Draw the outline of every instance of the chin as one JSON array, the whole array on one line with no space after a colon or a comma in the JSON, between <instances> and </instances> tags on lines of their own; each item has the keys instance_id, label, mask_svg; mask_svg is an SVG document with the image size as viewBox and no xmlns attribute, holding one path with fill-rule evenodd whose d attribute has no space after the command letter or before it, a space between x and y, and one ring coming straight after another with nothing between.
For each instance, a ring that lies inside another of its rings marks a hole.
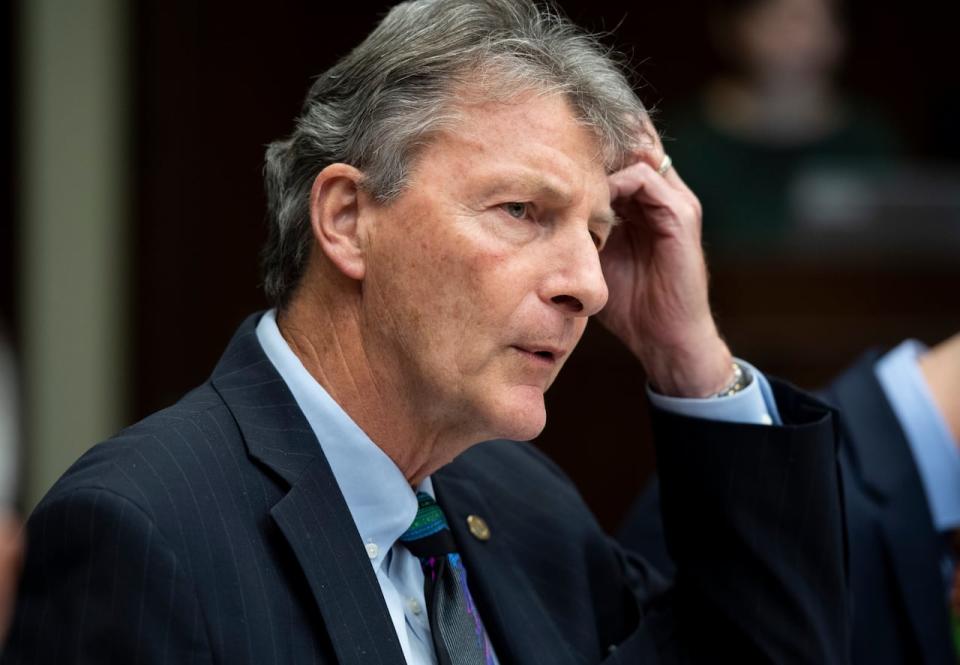
<instances>
[{"instance_id":1,"label":"chin","mask_svg":"<svg viewBox=\"0 0 960 665\"><path fill-rule=\"evenodd\" d=\"M496 437L520 441L528 441L538 436L544 428L546 423L546 412L542 391L533 387L515 388L496 405L492 420L494 424L493 431L497 432Z\"/></svg>"}]
</instances>

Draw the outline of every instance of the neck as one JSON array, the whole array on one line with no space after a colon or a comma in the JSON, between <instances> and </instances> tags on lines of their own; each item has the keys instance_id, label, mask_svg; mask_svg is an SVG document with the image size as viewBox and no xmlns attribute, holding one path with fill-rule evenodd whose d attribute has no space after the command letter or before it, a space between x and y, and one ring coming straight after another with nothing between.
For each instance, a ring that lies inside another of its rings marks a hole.
<instances>
[{"instance_id":1,"label":"neck","mask_svg":"<svg viewBox=\"0 0 960 665\"><path fill-rule=\"evenodd\" d=\"M442 419L429 417L430 408L421 408L415 389L396 379L404 374L380 344L364 335L362 308L358 306L359 294L355 299L315 292L307 293L302 290L278 316L278 327L288 345L307 370L349 416L394 462L414 488L427 476L453 459L456 453L470 445L458 439L470 438L443 423Z\"/></svg>"},{"instance_id":2,"label":"neck","mask_svg":"<svg viewBox=\"0 0 960 665\"><path fill-rule=\"evenodd\" d=\"M960 333L935 347L919 358L920 369L926 381L937 407L944 418L956 444L960 447L960 376Z\"/></svg>"}]
</instances>

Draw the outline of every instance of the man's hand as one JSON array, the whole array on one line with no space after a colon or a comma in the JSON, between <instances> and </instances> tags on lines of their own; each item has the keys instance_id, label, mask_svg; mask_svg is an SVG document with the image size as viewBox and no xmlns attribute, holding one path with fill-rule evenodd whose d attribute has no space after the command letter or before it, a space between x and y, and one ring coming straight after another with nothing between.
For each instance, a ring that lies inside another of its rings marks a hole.
<instances>
[{"instance_id":1,"label":"man's hand","mask_svg":"<svg viewBox=\"0 0 960 665\"><path fill-rule=\"evenodd\" d=\"M705 397L720 391L732 377L731 353L719 335L709 307L706 266L701 245L701 207L699 201L672 168L662 175L656 172L663 160L664 151L652 125L647 121L644 130L648 145L636 155L636 163L609 176L612 206L623 221L613 232L601 255L601 262L610 293L607 305L599 315L601 322L626 344L642 363L653 386L662 394L685 397Z\"/></svg>"}]
</instances>

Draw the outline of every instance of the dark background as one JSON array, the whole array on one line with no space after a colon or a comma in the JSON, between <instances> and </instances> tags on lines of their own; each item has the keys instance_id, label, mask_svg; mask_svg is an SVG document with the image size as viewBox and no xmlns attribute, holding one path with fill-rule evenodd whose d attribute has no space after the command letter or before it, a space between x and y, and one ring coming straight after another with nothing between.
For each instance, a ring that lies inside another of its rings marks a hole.
<instances>
[{"instance_id":1,"label":"dark background","mask_svg":"<svg viewBox=\"0 0 960 665\"><path fill-rule=\"evenodd\" d=\"M15 332L12 324L15 308L15 243L16 239L14 222L16 185L15 124L13 104L9 102L0 105L0 330L12 336ZM7 100L14 100L17 43L14 28L16 17L15 3L3 3L0 15L0 95Z\"/></svg>"},{"instance_id":2,"label":"dark background","mask_svg":"<svg viewBox=\"0 0 960 665\"><path fill-rule=\"evenodd\" d=\"M235 327L248 313L266 306L259 288L258 251L265 238L264 205L260 172L265 144L289 132L310 80L369 32L387 3L351 2L347 11L319 1L254 3L184 0L143 0L135 4L131 29L133 101L133 210L130 420L166 405L207 377ZM821 383L870 345L890 345L909 335L933 344L960 328L960 261L890 260L881 255L846 261L754 255L712 261L713 297L720 324L735 352L767 371L809 387ZM842 78L854 93L877 103L904 137L910 157L947 163L958 156L957 104L958 76L955 70L956 3L920 0L911 3L859 0L846 5L850 34L849 61ZM548 397L548 426L538 443L573 476L605 525L613 527L652 467L641 369L611 337L594 324ZM624 2L597 0L587 3L561 3L572 18L594 30L616 30L611 42L632 56L642 97L648 105L666 110L689 99L717 67L702 21L704 3L691 0ZM13 214L17 186L10 159L3 160L3 224L0 230L3 317L13 318L16 283ZM0 31L4 52L4 91L14 91L15 39L8 20ZM3 152L12 156L15 122L6 106L3 117Z\"/></svg>"}]
</instances>

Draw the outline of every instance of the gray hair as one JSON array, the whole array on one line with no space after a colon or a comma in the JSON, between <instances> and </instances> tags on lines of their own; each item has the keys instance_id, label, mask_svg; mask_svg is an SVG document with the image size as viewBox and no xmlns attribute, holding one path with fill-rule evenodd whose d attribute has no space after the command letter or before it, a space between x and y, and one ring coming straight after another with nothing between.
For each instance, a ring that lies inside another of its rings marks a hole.
<instances>
[{"instance_id":1,"label":"gray hair","mask_svg":"<svg viewBox=\"0 0 960 665\"><path fill-rule=\"evenodd\" d=\"M269 238L263 252L264 288L269 299L282 309L289 301L306 268L313 241L309 212L310 193L315 176L330 163L347 163L364 172L363 189L380 202L387 203L402 192L417 154L437 132L455 122L457 95L460 90L479 91L486 97L507 99L524 90L565 95L578 119L596 135L605 167L610 172L625 164L638 145L640 122L646 112L614 57L594 36L580 30L550 5L539 5L530 0L417 0L396 5L361 44L315 80L306 98L292 136L268 145L264 173L268 205Z\"/></svg>"}]
</instances>

